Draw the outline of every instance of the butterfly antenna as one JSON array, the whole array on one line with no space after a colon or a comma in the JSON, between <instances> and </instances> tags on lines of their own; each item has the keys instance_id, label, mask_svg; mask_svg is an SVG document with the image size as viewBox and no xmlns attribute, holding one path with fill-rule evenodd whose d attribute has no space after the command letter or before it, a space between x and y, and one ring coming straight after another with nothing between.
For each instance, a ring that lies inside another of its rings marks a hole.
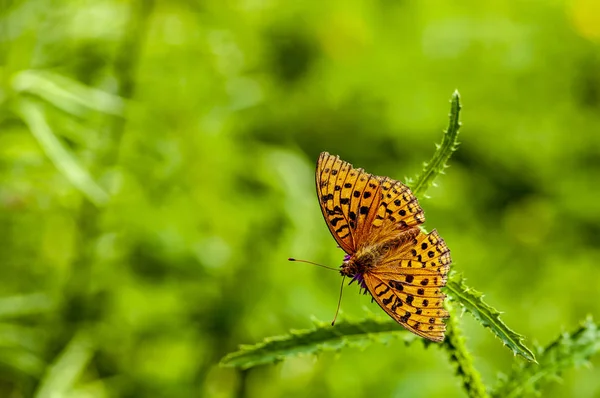
<instances>
[{"instance_id":1,"label":"butterfly antenna","mask_svg":"<svg viewBox=\"0 0 600 398\"><path fill-rule=\"evenodd\" d=\"M288 258L288 261L301 262L310 264L314 265L331 270L338 271L339 271L339 269L327 266L313 262L305 260L301 260L293 258Z\"/></svg>"},{"instance_id":2,"label":"butterfly antenna","mask_svg":"<svg viewBox=\"0 0 600 398\"><path fill-rule=\"evenodd\" d=\"M331 325L334 326L336 320L338 315L341 304L342 295L344 284L345 278L345 274L342 279L338 303L335 315Z\"/></svg>"}]
</instances>

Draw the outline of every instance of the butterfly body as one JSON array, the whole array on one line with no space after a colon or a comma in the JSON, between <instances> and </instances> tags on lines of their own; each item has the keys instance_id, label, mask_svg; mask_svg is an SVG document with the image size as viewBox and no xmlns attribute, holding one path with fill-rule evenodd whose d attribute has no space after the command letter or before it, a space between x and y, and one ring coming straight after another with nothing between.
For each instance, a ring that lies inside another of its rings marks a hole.
<instances>
[{"instance_id":1,"label":"butterfly body","mask_svg":"<svg viewBox=\"0 0 600 398\"><path fill-rule=\"evenodd\" d=\"M341 269L340 271L341 275L353 278L356 274L363 274L367 272L372 268L373 268L380 256L381 252L381 248L375 247L368 248L365 248L362 253L352 256L341 265Z\"/></svg>"},{"instance_id":2,"label":"butterfly body","mask_svg":"<svg viewBox=\"0 0 600 398\"><path fill-rule=\"evenodd\" d=\"M389 240L375 243L369 243L358 248L355 254L350 256L349 259L342 264L340 272L343 276L353 277L358 274L364 274L369 272L380 264L390 250L399 250L404 253L406 248L406 243L411 240L420 232L419 228L411 228L410 230L399 232L397 236L392 236Z\"/></svg>"},{"instance_id":3,"label":"butterfly body","mask_svg":"<svg viewBox=\"0 0 600 398\"><path fill-rule=\"evenodd\" d=\"M340 268L340 273L357 281L362 289L370 294L386 313L413 333L434 341L443 341L445 329L443 319L449 315L443 307L444 295L441 290L445 283L451 261L448 248L435 230L427 234L418 227L424 222L424 214L416 199L408 187L400 182L387 177L375 176L336 157L325 152L320 155L317 165L316 176L317 192L325 221L338 244L347 254Z\"/></svg>"}]
</instances>

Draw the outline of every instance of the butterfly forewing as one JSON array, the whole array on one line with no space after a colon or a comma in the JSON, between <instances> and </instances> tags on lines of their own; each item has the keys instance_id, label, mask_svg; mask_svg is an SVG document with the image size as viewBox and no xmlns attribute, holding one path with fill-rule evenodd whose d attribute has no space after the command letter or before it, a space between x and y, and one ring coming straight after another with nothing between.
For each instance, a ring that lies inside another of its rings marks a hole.
<instances>
[{"instance_id":1,"label":"butterfly forewing","mask_svg":"<svg viewBox=\"0 0 600 398\"><path fill-rule=\"evenodd\" d=\"M398 229L407 229L422 224L425 220L423 211L419 205L416 198L407 186L400 182L386 177L378 177L382 180L381 187L380 201L373 224L374 227L380 227L388 223L396 225Z\"/></svg>"},{"instance_id":2,"label":"butterfly forewing","mask_svg":"<svg viewBox=\"0 0 600 398\"><path fill-rule=\"evenodd\" d=\"M374 218L379 198L380 177L374 176L359 168L353 168L351 164L325 152L318 159L316 174L316 182L319 199L323 215L332 234L343 250L350 254L354 253L357 247L369 232L371 223Z\"/></svg>"},{"instance_id":3,"label":"butterfly forewing","mask_svg":"<svg viewBox=\"0 0 600 398\"><path fill-rule=\"evenodd\" d=\"M408 229L424 222L424 215L415 197L407 186L398 181L385 177L377 176L367 173L362 168L355 168L349 163L342 160L337 156L324 152L320 156L317 163L316 180L318 195L323 215L332 234L340 246L348 253L354 253L360 245L367 241L371 235L372 229L393 225L396 230Z\"/></svg>"},{"instance_id":4,"label":"butterfly forewing","mask_svg":"<svg viewBox=\"0 0 600 398\"><path fill-rule=\"evenodd\" d=\"M316 184L318 197L323 216L330 231L340 247L347 253L353 253L355 250L354 238L351 231L347 212L342 211L342 202L341 189L335 189L338 178L347 176L349 170L339 158L331 156L325 156L322 153L318 160L316 174Z\"/></svg>"}]
</instances>

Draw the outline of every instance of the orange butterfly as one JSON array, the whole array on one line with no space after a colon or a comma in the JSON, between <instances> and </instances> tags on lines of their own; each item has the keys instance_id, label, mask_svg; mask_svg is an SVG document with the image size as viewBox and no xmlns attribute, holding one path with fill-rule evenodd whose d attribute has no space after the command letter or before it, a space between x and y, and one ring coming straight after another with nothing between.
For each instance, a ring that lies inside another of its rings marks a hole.
<instances>
[{"instance_id":1,"label":"orange butterfly","mask_svg":"<svg viewBox=\"0 0 600 398\"><path fill-rule=\"evenodd\" d=\"M385 312L410 331L429 340L439 342L444 339L445 325L443 321L449 314L443 307L445 296L440 289L445 285L451 260L448 247L435 230L426 235L418 226L425 221L424 214L415 197L407 186L400 182L389 178L372 175L324 151L317 161L316 178L317 191L324 218L333 236L343 250L347 253L341 266L340 273L357 281L364 290L368 291Z\"/></svg>"}]
</instances>

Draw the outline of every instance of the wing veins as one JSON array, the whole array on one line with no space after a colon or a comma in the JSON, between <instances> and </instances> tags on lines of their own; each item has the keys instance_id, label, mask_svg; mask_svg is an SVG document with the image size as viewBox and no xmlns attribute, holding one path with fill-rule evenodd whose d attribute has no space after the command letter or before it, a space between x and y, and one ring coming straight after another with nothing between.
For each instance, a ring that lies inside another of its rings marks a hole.
<instances>
[{"instance_id":1,"label":"wing veins","mask_svg":"<svg viewBox=\"0 0 600 398\"><path fill-rule=\"evenodd\" d=\"M350 227L349 221L349 215L344 214L344 208L341 206L345 206L341 203L341 197L343 190L344 187L353 169L353 168L349 163L348 165L349 169L347 172L343 182L342 188L340 191L340 207L342 208L342 212L344 216L345 220L349 227L350 236L352 240L352 246L355 250L356 248L356 242L354 234ZM348 206L348 212L350 211L351 205L351 200L353 199L350 199L350 203L346 206ZM350 195L352 197L353 188ZM353 187L354 189L354 184Z\"/></svg>"},{"instance_id":2,"label":"wing veins","mask_svg":"<svg viewBox=\"0 0 600 398\"><path fill-rule=\"evenodd\" d=\"M362 207L361 204L364 194L365 190L367 190L369 182L370 182L373 176L372 174L368 174L369 178L366 181L364 185L361 193L359 197L358 196L357 220L361 219L360 208ZM363 219L363 224L359 232L359 241L360 241L362 237L367 231L365 231L365 229L368 225L369 212L372 211L369 205L369 211L366 215L365 213ZM357 222L357 226L358 228L358 224ZM371 203L372 205L372 200Z\"/></svg>"}]
</instances>

